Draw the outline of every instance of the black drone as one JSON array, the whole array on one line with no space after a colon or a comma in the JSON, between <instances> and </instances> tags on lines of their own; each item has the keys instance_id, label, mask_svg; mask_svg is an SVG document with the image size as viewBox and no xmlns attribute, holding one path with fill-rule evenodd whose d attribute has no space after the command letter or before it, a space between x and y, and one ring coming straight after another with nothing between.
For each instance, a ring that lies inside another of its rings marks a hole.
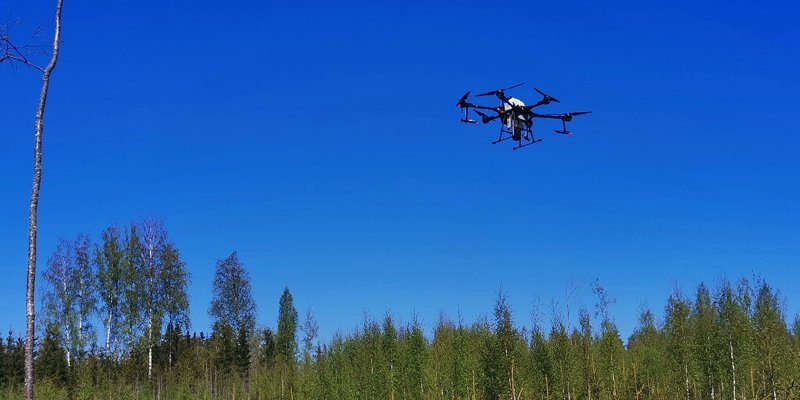
<instances>
[{"instance_id":1,"label":"black drone","mask_svg":"<svg viewBox=\"0 0 800 400\"><path fill-rule=\"evenodd\" d=\"M476 97L487 96L495 96L501 100L500 106L492 107L477 105L467 102L470 91L464 94L457 103L457 107L464 109L464 117L460 121L464 123L477 124L478 120L469 119L470 108L481 117L481 121L485 124L497 119L501 121L499 138L491 143L495 144L510 139L518 142L514 150L542 141L533 137L532 128L534 118L558 119L562 121L563 130L554 130L558 134L572 135L572 132L567 130L566 123L572 120L574 116L591 113L591 111L572 112L560 114L539 114L532 111L534 108L554 102L560 103L559 100L534 87L533 89L543 97L535 104L526 106L524 102L514 97L506 97L505 91L524 85L524 82L507 88L494 90L476 95ZM479 110L484 110L495 113L495 115L489 115Z\"/></svg>"}]
</instances>

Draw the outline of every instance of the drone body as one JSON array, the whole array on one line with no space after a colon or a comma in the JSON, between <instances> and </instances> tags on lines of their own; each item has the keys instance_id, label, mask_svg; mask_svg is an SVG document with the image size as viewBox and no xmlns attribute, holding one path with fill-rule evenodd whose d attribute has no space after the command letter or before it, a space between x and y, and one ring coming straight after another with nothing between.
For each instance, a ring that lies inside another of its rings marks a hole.
<instances>
[{"instance_id":1,"label":"drone body","mask_svg":"<svg viewBox=\"0 0 800 400\"><path fill-rule=\"evenodd\" d=\"M481 122L486 124L496 119L500 119L501 125L499 138L491 143L495 144L510 139L517 142L514 150L542 141L534 138L532 130L533 120L536 118L557 119L561 120L563 129L554 131L555 133L572 135L572 132L567 130L566 123L572 120L574 116L590 113L592 111L573 112L561 114L537 114L531 109L554 102L560 103L560 101L536 88L534 88L543 98L533 105L527 106L518 98L505 96L505 91L521 86L522 83L504 89L500 89L476 95L476 97L487 96L496 96L501 102L499 107L490 107L468 103L469 91L461 97L456 106L464 110L464 117L460 121L464 123L478 124L477 120L470 119L469 114L470 108L481 117ZM496 113L491 116L479 110L484 110Z\"/></svg>"}]
</instances>

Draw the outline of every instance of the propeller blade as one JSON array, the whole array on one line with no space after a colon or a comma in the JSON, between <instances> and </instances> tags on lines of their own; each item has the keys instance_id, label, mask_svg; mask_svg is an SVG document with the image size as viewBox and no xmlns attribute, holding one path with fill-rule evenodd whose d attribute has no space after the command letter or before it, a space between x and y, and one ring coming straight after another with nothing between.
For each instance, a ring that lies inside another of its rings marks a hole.
<instances>
[{"instance_id":1,"label":"propeller blade","mask_svg":"<svg viewBox=\"0 0 800 400\"><path fill-rule=\"evenodd\" d=\"M465 105L465 101L468 96L469 96L470 92L471 91L468 91L461 97L457 103L457 107L461 108Z\"/></svg>"},{"instance_id":2,"label":"propeller blade","mask_svg":"<svg viewBox=\"0 0 800 400\"><path fill-rule=\"evenodd\" d=\"M545 102L549 102L551 101L559 103L561 102L557 99L542 91L535 87L533 89L538 93L543 96Z\"/></svg>"},{"instance_id":3,"label":"propeller blade","mask_svg":"<svg viewBox=\"0 0 800 400\"><path fill-rule=\"evenodd\" d=\"M508 90L524 85L524 83L520 83L503 89L499 89L491 91L485 93L477 94L476 97L482 96L486 96L497 95L498 93L502 93L503 91Z\"/></svg>"},{"instance_id":4,"label":"propeller blade","mask_svg":"<svg viewBox=\"0 0 800 400\"><path fill-rule=\"evenodd\" d=\"M586 114L593 113L590 111L584 111L582 112L572 112L568 114L572 114L570 115L574 116Z\"/></svg>"},{"instance_id":5,"label":"propeller blade","mask_svg":"<svg viewBox=\"0 0 800 400\"><path fill-rule=\"evenodd\" d=\"M474 110L477 114L481 116L481 119L484 124L486 124L500 117L498 116L489 116L484 113L477 110Z\"/></svg>"}]
</instances>

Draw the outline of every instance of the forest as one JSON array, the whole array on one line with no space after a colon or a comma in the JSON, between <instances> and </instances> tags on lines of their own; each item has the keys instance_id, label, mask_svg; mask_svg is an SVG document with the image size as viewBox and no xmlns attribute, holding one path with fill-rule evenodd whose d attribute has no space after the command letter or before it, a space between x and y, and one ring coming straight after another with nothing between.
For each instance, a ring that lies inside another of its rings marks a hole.
<instances>
[{"instance_id":1,"label":"forest","mask_svg":"<svg viewBox=\"0 0 800 400\"><path fill-rule=\"evenodd\" d=\"M617 400L672 399L677 400L800 399L800 318L787 322L781 294L761 278L721 280L711 287L701 283L692 294L673 290L661 310L642 309L634 333L623 339L610 312L615 301L597 281L592 285L595 301L591 307L577 305L574 317L554 306L547 316L540 309L515 315L502 291L484 318L468 322L442 314L435 326L425 327L412 315L403 325L390 312L377 318L366 316L360 326L322 341L311 312L300 318L288 287L279 297L277 322L258 322L248 273L235 252L217 261L211 304L206 306L213 323L210 333L191 331L187 290L190 273L160 219L148 216L123 228L107 227L93 244L85 234L60 242L49 257L43 274L35 360L36 394L40 399L183 399L376 400ZM10 332L0 343L0 399L18 399L23 395L23 339ZM528 327L518 322L533 319Z\"/></svg>"}]
</instances>

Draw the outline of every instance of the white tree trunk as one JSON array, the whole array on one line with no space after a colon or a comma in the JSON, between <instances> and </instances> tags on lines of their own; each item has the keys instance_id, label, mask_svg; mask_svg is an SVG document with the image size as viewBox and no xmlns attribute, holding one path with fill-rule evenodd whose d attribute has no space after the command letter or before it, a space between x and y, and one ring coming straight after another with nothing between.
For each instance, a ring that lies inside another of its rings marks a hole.
<instances>
[{"instance_id":1,"label":"white tree trunk","mask_svg":"<svg viewBox=\"0 0 800 400\"><path fill-rule=\"evenodd\" d=\"M736 372L734 354L734 350L732 340L732 338L729 334L729 339L730 357L732 372L732 400L736 400Z\"/></svg>"},{"instance_id":2,"label":"white tree trunk","mask_svg":"<svg viewBox=\"0 0 800 400\"><path fill-rule=\"evenodd\" d=\"M42 71L42 86L35 119L34 168L31 197L29 204L29 223L26 298L26 335L24 361L25 366L24 377L24 399L29 400L34 400L34 358L35 322L35 287L37 252L37 216L39 196L41 182L43 121L51 74L57 64L61 27L61 20L62 0L57 0L55 15L55 26L52 57L48 64Z\"/></svg>"},{"instance_id":3,"label":"white tree trunk","mask_svg":"<svg viewBox=\"0 0 800 400\"><path fill-rule=\"evenodd\" d=\"M618 399L617 398L616 383L614 366L614 362L613 353L610 355L610 359L612 368L612 395L614 400ZM624 370L624 366L623 364L623 368Z\"/></svg>"},{"instance_id":4,"label":"white tree trunk","mask_svg":"<svg viewBox=\"0 0 800 400\"><path fill-rule=\"evenodd\" d=\"M685 390L686 400L690 400L689 378L688 368L688 365L685 361L684 363L685 375Z\"/></svg>"},{"instance_id":5,"label":"white tree trunk","mask_svg":"<svg viewBox=\"0 0 800 400\"><path fill-rule=\"evenodd\" d=\"M152 352L153 348L152 339L153 328L152 323L152 319L148 324L148 379L149 381L152 377Z\"/></svg>"},{"instance_id":6,"label":"white tree trunk","mask_svg":"<svg viewBox=\"0 0 800 400\"><path fill-rule=\"evenodd\" d=\"M78 321L78 330L77 335L78 333L77 343L78 357L80 357L80 355L83 351L83 319L82 310L80 310L80 306L79 304ZM80 295L79 293L79 297L80 299Z\"/></svg>"},{"instance_id":7,"label":"white tree trunk","mask_svg":"<svg viewBox=\"0 0 800 400\"><path fill-rule=\"evenodd\" d=\"M110 354L111 348L111 339L112 317L112 312L113 311L109 310L107 322L106 327L106 343L105 348L106 354Z\"/></svg>"}]
</instances>

